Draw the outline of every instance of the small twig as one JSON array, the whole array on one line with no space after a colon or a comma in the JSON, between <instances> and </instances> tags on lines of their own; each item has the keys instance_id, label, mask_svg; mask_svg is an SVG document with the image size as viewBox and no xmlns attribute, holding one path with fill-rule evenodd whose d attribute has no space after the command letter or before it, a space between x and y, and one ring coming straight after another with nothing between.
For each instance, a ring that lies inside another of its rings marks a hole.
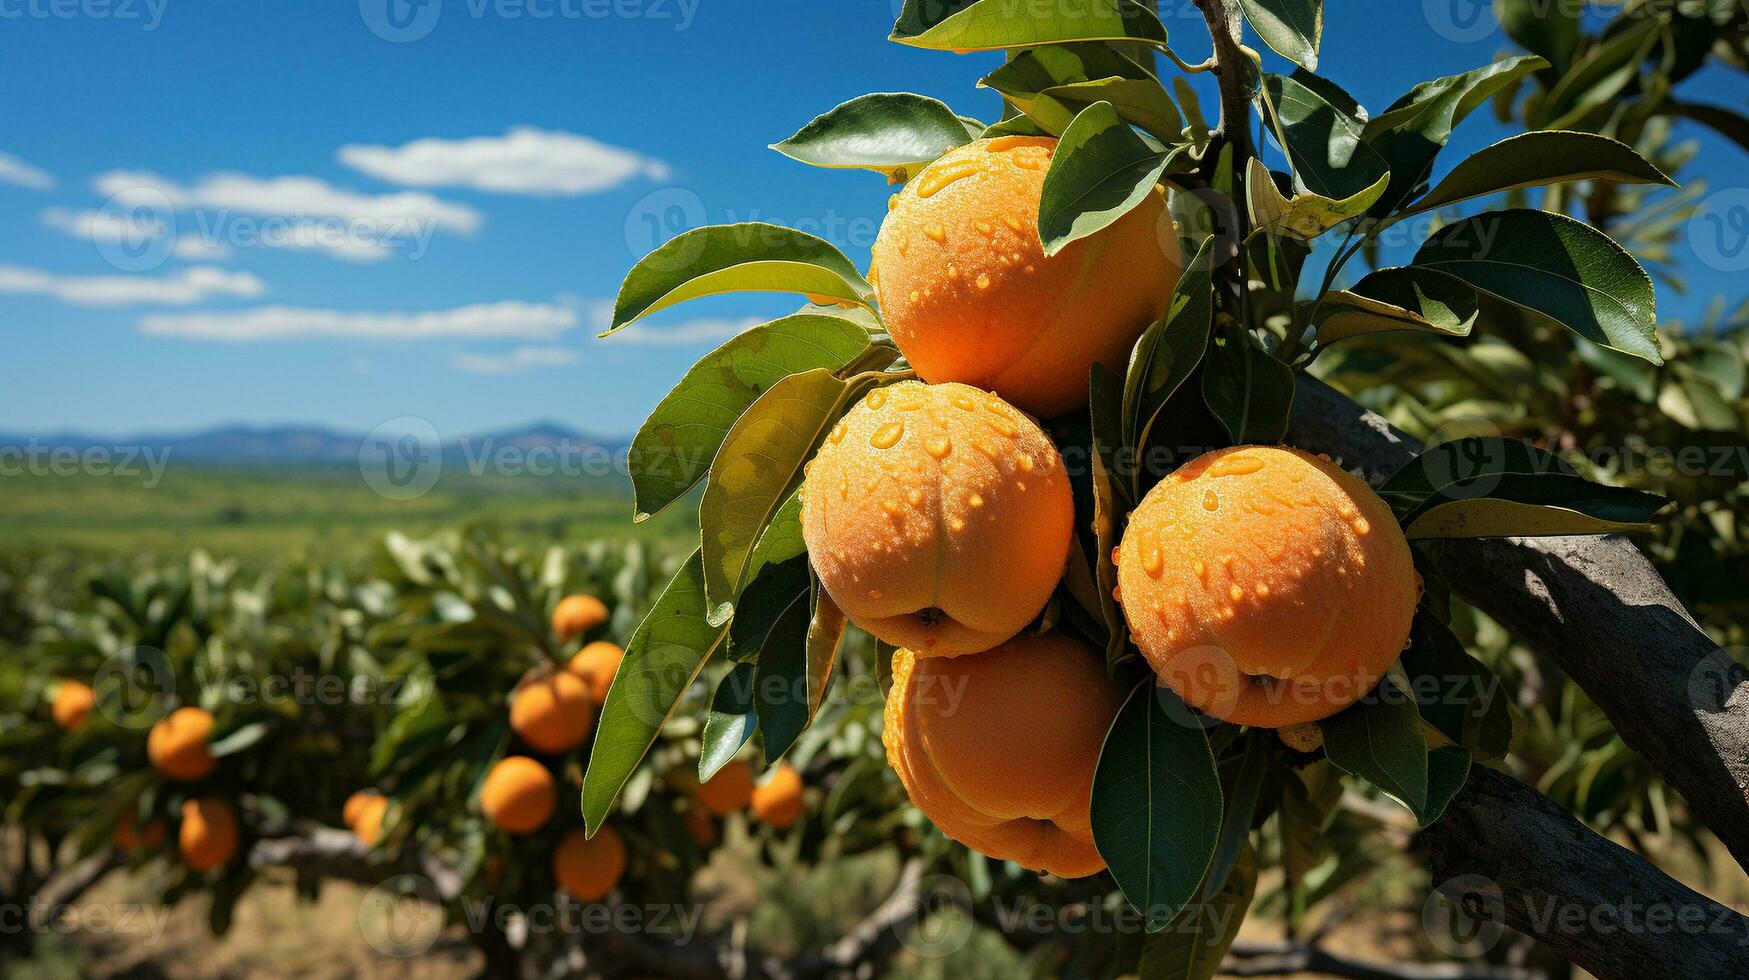
<instances>
[{"instance_id":1,"label":"small twig","mask_svg":"<svg viewBox=\"0 0 1749 980\"><path fill-rule=\"evenodd\" d=\"M1387 964L1353 959L1332 953L1314 944L1275 944L1239 941L1235 943L1221 966L1221 975L1240 977L1286 976L1307 973L1338 977L1348 980L1544 980L1540 974L1511 967L1481 967L1462 964L1423 964L1409 963Z\"/></svg>"}]
</instances>

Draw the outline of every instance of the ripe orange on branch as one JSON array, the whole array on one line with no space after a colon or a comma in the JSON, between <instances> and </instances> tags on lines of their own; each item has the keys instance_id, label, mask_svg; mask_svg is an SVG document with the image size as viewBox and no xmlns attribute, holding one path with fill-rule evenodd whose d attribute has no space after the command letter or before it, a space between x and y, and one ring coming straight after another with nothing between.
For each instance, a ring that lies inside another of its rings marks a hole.
<instances>
[{"instance_id":1,"label":"ripe orange on branch","mask_svg":"<svg viewBox=\"0 0 1749 980\"><path fill-rule=\"evenodd\" d=\"M893 685L885 706L883 733L889 763L899 775L914 804L945 834L989 856L1066 877L1090 876L1106 867L1094 845L1090 819L1090 792L1103 740L1123 700L1123 691L1108 678L1100 655L1072 639L1056 635L1018 638L987 652L954 658L920 657L903 648L893 655Z\"/></svg>"},{"instance_id":2,"label":"ripe orange on branch","mask_svg":"<svg viewBox=\"0 0 1749 980\"><path fill-rule=\"evenodd\" d=\"M885 325L912 368L927 382L962 382L988 388L1025 410L1047 418L1086 406L1091 366L1095 361L1122 373L1136 338L1164 312L1181 267L1176 234L1158 189L1114 224L1047 257L1037 229L1041 192L1058 141L1052 138L1011 136L977 141L951 151L926 167L893 198L873 248L873 271Z\"/></svg>"},{"instance_id":3,"label":"ripe orange on branch","mask_svg":"<svg viewBox=\"0 0 1749 980\"><path fill-rule=\"evenodd\" d=\"M1189 462L1154 487L1133 513L1117 554L1120 600L1134 640L1162 681L1193 707L1225 721L1276 729L1328 717L1367 694L1397 659L1407 640L1421 586L1407 542L1390 509L1366 484L1329 461L1291 448L1246 446L1214 451Z\"/></svg>"},{"instance_id":4,"label":"ripe orange on branch","mask_svg":"<svg viewBox=\"0 0 1749 980\"><path fill-rule=\"evenodd\" d=\"M583 646L567 663L566 669L587 681L590 693L598 705L604 702L609 688L624 656L623 649L610 641L594 641Z\"/></svg>"},{"instance_id":5,"label":"ripe orange on branch","mask_svg":"<svg viewBox=\"0 0 1749 980\"><path fill-rule=\"evenodd\" d=\"M875 636L923 655L956 655L990 649L1024 628L1044 607L1062 574L1068 557L1074 517L1069 481L1056 448L1033 420L988 392L960 384L929 385L908 381L870 392L834 427L807 471L803 501L803 531L810 558L823 586L848 618Z\"/></svg>"},{"instance_id":6,"label":"ripe orange on branch","mask_svg":"<svg viewBox=\"0 0 1749 980\"><path fill-rule=\"evenodd\" d=\"M554 809L556 793L553 777L544 765L526 756L509 756L496 763L488 773L481 789L481 808L488 820L508 833L521 834L533 832L545 823Z\"/></svg>"},{"instance_id":7,"label":"ripe orange on branch","mask_svg":"<svg viewBox=\"0 0 1749 980\"><path fill-rule=\"evenodd\" d=\"M181 822L178 835L179 850L186 864L195 872L204 872L228 862L236 852L239 834L235 810L228 801L214 797L203 797L185 801L181 808Z\"/></svg>"},{"instance_id":8,"label":"ripe orange on branch","mask_svg":"<svg viewBox=\"0 0 1749 980\"><path fill-rule=\"evenodd\" d=\"M539 752L557 754L570 750L587 738L593 729L596 703L584 678L565 670L556 670L523 682L512 694L510 708L510 725L519 737Z\"/></svg>"},{"instance_id":9,"label":"ripe orange on branch","mask_svg":"<svg viewBox=\"0 0 1749 980\"><path fill-rule=\"evenodd\" d=\"M152 820L143 828L137 827L137 820L132 806L121 814L117 823L113 838L116 848L125 853L141 849L149 850L156 847L164 841L166 832L165 824L159 820Z\"/></svg>"},{"instance_id":10,"label":"ripe orange on branch","mask_svg":"<svg viewBox=\"0 0 1749 980\"><path fill-rule=\"evenodd\" d=\"M552 615L552 630L561 643L565 642L599 627L609 620L609 610L599 598L585 594L574 594L564 597L556 606Z\"/></svg>"},{"instance_id":11,"label":"ripe orange on branch","mask_svg":"<svg viewBox=\"0 0 1749 980\"><path fill-rule=\"evenodd\" d=\"M750 763L737 759L727 763L714 774L711 779L700 784L696 790L697 799L710 814L721 817L747 806L753 795L753 769Z\"/></svg>"},{"instance_id":12,"label":"ripe orange on branch","mask_svg":"<svg viewBox=\"0 0 1749 980\"><path fill-rule=\"evenodd\" d=\"M804 811L803 783L799 772L788 763L780 763L766 780L754 786L750 800L752 812L755 818L780 830L791 827Z\"/></svg>"},{"instance_id":13,"label":"ripe orange on branch","mask_svg":"<svg viewBox=\"0 0 1749 980\"><path fill-rule=\"evenodd\" d=\"M95 695L91 687L78 681L62 680L56 685L50 706L51 716L57 725L64 730L71 731L82 726L96 702Z\"/></svg>"},{"instance_id":14,"label":"ripe orange on branch","mask_svg":"<svg viewBox=\"0 0 1749 980\"><path fill-rule=\"evenodd\" d=\"M608 895L618 883L625 871L627 856L623 836L613 826L603 826L592 839L588 837L582 828L575 828L567 832L556 847L552 856L552 866L555 879L569 893L581 902L594 902Z\"/></svg>"},{"instance_id":15,"label":"ripe orange on branch","mask_svg":"<svg viewBox=\"0 0 1749 980\"><path fill-rule=\"evenodd\" d=\"M198 707L184 707L173 712L155 724L148 733L147 744L148 759L154 768L171 780L185 782L197 780L211 773L218 763L208 750L207 741L215 724L211 714Z\"/></svg>"}]
</instances>

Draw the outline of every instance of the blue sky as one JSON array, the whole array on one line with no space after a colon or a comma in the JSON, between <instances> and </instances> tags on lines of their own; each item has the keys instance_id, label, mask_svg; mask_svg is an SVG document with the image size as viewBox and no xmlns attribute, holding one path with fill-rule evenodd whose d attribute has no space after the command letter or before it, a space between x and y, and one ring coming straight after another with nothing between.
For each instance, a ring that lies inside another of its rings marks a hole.
<instances>
[{"instance_id":1,"label":"blue sky","mask_svg":"<svg viewBox=\"0 0 1749 980\"><path fill-rule=\"evenodd\" d=\"M633 260L681 225L760 219L821 232L863 265L888 192L876 175L807 169L765 148L831 105L867 91L913 90L945 99L961 111L994 119L996 98L972 86L998 57L922 52L885 41L897 0L432 0L400 41L380 15L385 0L0 0L0 86L12 94L0 140L0 323L8 354L0 368L0 430L122 433L231 423L310 422L361 431L406 415L459 435L551 418L602 434L629 434L688 364L750 318L785 314L797 301L776 295L699 302L599 343L600 310ZM1323 69L1375 110L1421 79L1485 64L1506 42L1468 0L1384 3L1331 2ZM1199 60L1208 43L1187 2L1164 11L1181 55ZM1701 173L1741 186L1742 151L1706 136ZM1700 79L1691 98L1742 107L1741 81L1722 73ZM1663 298L1666 310L1689 314L1730 279L1695 276L1697 299ZM1457 150L1481 146L1502 133L1480 113L1457 140Z\"/></svg>"}]
</instances>

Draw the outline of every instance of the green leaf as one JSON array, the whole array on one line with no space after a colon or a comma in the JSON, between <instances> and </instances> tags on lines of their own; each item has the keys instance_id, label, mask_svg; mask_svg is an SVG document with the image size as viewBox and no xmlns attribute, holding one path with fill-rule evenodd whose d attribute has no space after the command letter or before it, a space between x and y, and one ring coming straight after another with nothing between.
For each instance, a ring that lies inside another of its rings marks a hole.
<instances>
[{"instance_id":1,"label":"green leaf","mask_svg":"<svg viewBox=\"0 0 1749 980\"><path fill-rule=\"evenodd\" d=\"M1534 129L1572 129L1578 118L1614 99L1636 78L1639 65L1658 40L1661 26L1656 18L1645 18L1589 47L1559 79L1537 108L1533 119Z\"/></svg>"},{"instance_id":2,"label":"green leaf","mask_svg":"<svg viewBox=\"0 0 1749 980\"><path fill-rule=\"evenodd\" d=\"M759 397L731 427L710 470L700 508L702 551L710 623L721 624L732 614L734 599L742 587L753 547L799 479L804 464L837 417L848 385L826 369L815 369L785 377Z\"/></svg>"},{"instance_id":3,"label":"green leaf","mask_svg":"<svg viewBox=\"0 0 1749 980\"><path fill-rule=\"evenodd\" d=\"M1278 444L1286 434L1295 390L1294 372L1290 367L1259 348L1246 331L1233 327L1218 335L1209 351L1202 379L1202 392L1205 403L1236 444Z\"/></svg>"},{"instance_id":4,"label":"green leaf","mask_svg":"<svg viewBox=\"0 0 1749 980\"><path fill-rule=\"evenodd\" d=\"M1653 526L1648 512L1643 520L1611 520L1578 509L1489 497L1448 502L1429 509L1404 530L1409 540L1529 536L1593 535L1647 530ZM1616 501L1585 501L1590 506L1603 505L1613 512L1620 506ZM1658 499L1658 507L1668 502Z\"/></svg>"},{"instance_id":5,"label":"green leaf","mask_svg":"<svg viewBox=\"0 0 1749 980\"><path fill-rule=\"evenodd\" d=\"M750 222L697 228L676 236L641 259L626 276L615 302L610 326L598 336L606 337L634 321L687 300L735 291L771 291L803 293L818 301L852 304L873 309L873 290L851 262L836 247L814 235L766 223Z\"/></svg>"},{"instance_id":6,"label":"green leaf","mask_svg":"<svg viewBox=\"0 0 1749 980\"><path fill-rule=\"evenodd\" d=\"M1117 571L1111 557L1118 541L1120 513L1129 509L1118 503L1116 481L1121 477L1114 470L1122 433L1123 382L1108 368L1096 362L1091 369L1089 402L1091 483L1093 502L1092 528L1094 535L1093 572L1100 609L1108 637L1104 655L1108 665L1123 656L1128 639L1127 624L1115 598Z\"/></svg>"},{"instance_id":7,"label":"green leaf","mask_svg":"<svg viewBox=\"0 0 1749 980\"><path fill-rule=\"evenodd\" d=\"M1323 198L1322 209L1352 217L1363 213L1384 193L1392 174L1385 160L1363 139L1364 113L1349 95L1331 82L1302 70L1291 76L1264 74L1262 92L1265 117L1286 152L1293 170L1296 197L1305 194Z\"/></svg>"},{"instance_id":8,"label":"green leaf","mask_svg":"<svg viewBox=\"0 0 1749 980\"><path fill-rule=\"evenodd\" d=\"M1478 316L1481 304L1475 290L1461 281L1433 270L1409 267L1380 269L1365 276L1349 290L1332 291L1324 296L1313 318L1320 344L1328 344L1351 337L1400 330L1410 330L1452 336L1468 336Z\"/></svg>"},{"instance_id":9,"label":"green leaf","mask_svg":"<svg viewBox=\"0 0 1749 980\"><path fill-rule=\"evenodd\" d=\"M1495 11L1501 26L1512 39L1527 50L1546 58L1555 75L1561 75L1567 71L1580 37L1580 15L1584 7L1580 4L1548 3L1539 0L1496 0Z\"/></svg>"},{"instance_id":10,"label":"green leaf","mask_svg":"<svg viewBox=\"0 0 1749 980\"><path fill-rule=\"evenodd\" d=\"M1167 928L1147 939L1137 971L1140 980L1214 980L1224 957L1235 941L1255 895L1258 872L1258 860L1254 849L1247 846L1221 888L1211 895L1205 891L1200 901L1187 907Z\"/></svg>"},{"instance_id":11,"label":"green leaf","mask_svg":"<svg viewBox=\"0 0 1749 980\"><path fill-rule=\"evenodd\" d=\"M1608 236L1566 215L1530 210L1508 210L1466 219L1440 229L1421 248L1412 264L1449 274L1500 300L1553 324L1559 324L1599 345L1632 354L1656 364L1662 363L1655 331L1655 298L1651 280L1632 257Z\"/></svg>"},{"instance_id":12,"label":"green leaf","mask_svg":"<svg viewBox=\"0 0 1749 980\"><path fill-rule=\"evenodd\" d=\"M1271 49L1308 71L1315 71L1318 66L1318 54L1323 27L1323 0L1239 0L1245 17L1257 33Z\"/></svg>"},{"instance_id":13,"label":"green leaf","mask_svg":"<svg viewBox=\"0 0 1749 980\"><path fill-rule=\"evenodd\" d=\"M1098 101L1110 102L1120 119L1137 126L1167 142L1178 142L1184 124L1181 115L1157 78L1150 71L1103 43L1042 46L1021 51L978 83L1001 93L1007 101L1056 134L1067 128L1075 113Z\"/></svg>"},{"instance_id":14,"label":"green leaf","mask_svg":"<svg viewBox=\"0 0 1749 980\"><path fill-rule=\"evenodd\" d=\"M936 158L974 138L964 123L944 102L911 93L876 93L855 98L815 118L787 140L771 145L772 149L801 162L820 167L866 169L884 173L893 183L903 182Z\"/></svg>"},{"instance_id":15,"label":"green leaf","mask_svg":"<svg viewBox=\"0 0 1749 980\"><path fill-rule=\"evenodd\" d=\"M729 652L732 659L741 662L752 662L767 645L771 633L787 611L794 605L805 604L811 589L808 559L799 553L787 559L765 566L750 582L740 597L729 631Z\"/></svg>"},{"instance_id":16,"label":"green leaf","mask_svg":"<svg viewBox=\"0 0 1749 980\"><path fill-rule=\"evenodd\" d=\"M755 702L763 737L764 754L767 765L775 764L808 726L809 716L807 697L807 645L811 617L808 592L804 591L780 616L767 636L757 659L755 686Z\"/></svg>"},{"instance_id":17,"label":"green leaf","mask_svg":"<svg viewBox=\"0 0 1749 980\"><path fill-rule=\"evenodd\" d=\"M918 47L953 50L957 52L1014 48L1079 41L1133 40L1164 47L1168 33L1152 9L1134 0L1089 0L1071 5L1040 5L1030 0L906 0L893 30L891 40Z\"/></svg>"},{"instance_id":18,"label":"green leaf","mask_svg":"<svg viewBox=\"0 0 1749 980\"><path fill-rule=\"evenodd\" d=\"M1223 888L1248 842L1269 767L1261 751L1259 737L1250 737L1241 756L1236 760L1229 757L1227 764L1231 787L1224 787L1225 799L1222 826L1214 856L1202 886L1204 892Z\"/></svg>"},{"instance_id":19,"label":"green leaf","mask_svg":"<svg viewBox=\"0 0 1749 980\"><path fill-rule=\"evenodd\" d=\"M1161 930L1194 897L1213 857L1222 822L1222 790L1207 738L1201 727L1179 723L1164 709L1160 699L1175 696L1145 680L1134 689L1112 724L1102 748L1095 775L1091 803L1092 830L1097 848L1129 903L1144 916L1149 931Z\"/></svg>"},{"instance_id":20,"label":"green leaf","mask_svg":"<svg viewBox=\"0 0 1749 980\"><path fill-rule=\"evenodd\" d=\"M735 756L751 737L757 726L758 718L754 703L755 667L750 663L738 663L721 678L714 694L703 731L697 775L701 782L708 781Z\"/></svg>"},{"instance_id":21,"label":"green leaf","mask_svg":"<svg viewBox=\"0 0 1749 980\"><path fill-rule=\"evenodd\" d=\"M1428 798L1428 749L1417 705L1405 691L1409 684L1387 675L1373 692L1343 711L1319 722L1327 758L1340 769L1365 779L1416 813L1424 811ZM1402 678L1402 670L1393 666L1392 676Z\"/></svg>"},{"instance_id":22,"label":"green leaf","mask_svg":"<svg viewBox=\"0 0 1749 980\"><path fill-rule=\"evenodd\" d=\"M1461 746L1482 762L1503 757L1510 747L1512 722L1507 693L1494 673L1470 655L1452 632L1425 604L1417 609L1409 641L1400 661L1419 705L1421 718L1457 746Z\"/></svg>"},{"instance_id":23,"label":"green leaf","mask_svg":"<svg viewBox=\"0 0 1749 980\"><path fill-rule=\"evenodd\" d=\"M1046 255L1053 255L1073 242L1092 235L1116 222L1154 192L1171 154L1154 149L1119 119L1111 103L1097 102L1076 115L1059 142L1042 186L1037 225Z\"/></svg>"},{"instance_id":24,"label":"green leaf","mask_svg":"<svg viewBox=\"0 0 1749 980\"><path fill-rule=\"evenodd\" d=\"M583 785L582 802L587 831L592 834L601 826L624 785L691 684L723 640L728 628L709 626L705 617L704 571L698 551L679 570L625 645L625 654L600 714Z\"/></svg>"},{"instance_id":25,"label":"green leaf","mask_svg":"<svg viewBox=\"0 0 1749 980\"><path fill-rule=\"evenodd\" d=\"M1428 790L1427 803L1416 814L1418 822L1424 827L1432 824L1442 816L1448 806L1465 784L1472 764L1470 752L1458 746L1443 746L1430 751L1428 761Z\"/></svg>"},{"instance_id":26,"label":"green leaf","mask_svg":"<svg viewBox=\"0 0 1749 980\"><path fill-rule=\"evenodd\" d=\"M732 425L761 394L789 375L818 367L838 372L870 348L870 332L855 321L833 316L797 314L744 331L697 362L649 416L630 445L629 463L634 495L634 521L644 521L686 493L705 474Z\"/></svg>"},{"instance_id":27,"label":"green leaf","mask_svg":"<svg viewBox=\"0 0 1749 980\"><path fill-rule=\"evenodd\" d=\"M242 725L209 742L207 748L209 754L216 758L221 758L241 752L261 741L271 731L270 724L258 721Z\"/></svg>"},{"instance_id":28,"label":"green leaf","mask_svg":"<svg viewBox=\"0 0 1749 980\"><path fill-rule=\"evenodd\" d=\"M1582 132L1534 131L1503 140L1472 155L1451 171L1435 188L1397 217L1404 217L1516 188L1532 187L1579 180L1605 180L1617 183L1648 183L1675 186L1672 180L1630 147L1607 137Z\"/></svg>"},{"instance_id":29,"label":"green leaf","mask_svg":"<svg viewBox=\"0 0 1749 980\"><path fill-rule=\"evenodd\" d=\"M806 549L801 523L802 499L799 487L780 507L760 536L749 558L746 576L750 583L756 580L767 565L784 562L804 553Z\"/></svg>"},{"instance_id":30,"label":"green leaf","mask_svg":"<svg viewBox=\"0 0 1749 980\"><path fill-rule=\"evenodd\" d=\"M1297 193L1291 198L1281 192L1268 168L1257 158L1253 157L1247 162L1246 201L1253 233L1278 237L1290 237L1309 242L1358 214L1350 205L1334 202L1317 194Z\"/></svg>"},{"instance_id":31,"label":"green leaf","mask_svg":"<svg viewBox=\"0 0 1749 980\"><path fill-rule=\"evenodd\" d=\"M1749 151L1749 118L1733 110L1705 104L1689 103L1667 100L1664 105L1677 115L1702 123L1729 139L1745 151Z\"/></svg>"},{"instance_id":32,"label":"green leaf","mask_svg":"<svg viewBox=\"0 0 1749 980\"><path fill-rule=\"evenodd\" d=\"M1596 484L1579 477L1559 458L1515 440L1470 438L1431 447L1387 480L1379 492L1406 527L1418 527L1423 519L1442 515L1419 529L1415 536L1489 536L1546 533L1602 533L1595 522L1642 527L1669 501L1657 494ZM1480 501L1499 501L1532 506L1498 510ZM1534 514L1540 508L1564 509L1574 514ZM1593 523L1591 530L1559 530L1580 526L1582 519ZM1464 509L1453 504L1477 504Z\"/></svg>"},{"instance_id":33,"label":"green leaf","mask_svg":"<svg viewBox=\"0 0 1749 980\"><path fill-rule=\"evenodd\" d=\"M1143 447L1161 410L1203 359L1208 347L1213 321L1213 289L1209 253L1212 239L1203 242L1179 278L1165 314L1145 331L1133 349L1125 379L1123 398L1123 442L1133 450Z\"/></svg>"}]
</instances>

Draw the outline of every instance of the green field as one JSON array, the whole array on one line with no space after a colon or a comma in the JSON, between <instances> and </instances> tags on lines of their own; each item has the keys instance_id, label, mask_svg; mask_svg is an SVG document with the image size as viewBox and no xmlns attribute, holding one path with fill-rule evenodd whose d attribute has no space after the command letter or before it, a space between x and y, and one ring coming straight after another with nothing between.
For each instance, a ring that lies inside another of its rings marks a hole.
<instances>
[{"instance_id":1,"label":"green field","mask_svg":"<svg viewBox=\"0 0 1749 980\"><path fill-rule=\"evenodd\" d=\"M171 467L158 482L109 476L15 475L0 478L0 548L147 559L180 556L196 548L251 564L303 559L325 562L360 557L379 544L384 534L394 529L415 537L476 520L497 526L507 542L574 544L603 538L683 539L696 534L696 502L689 497L645 524L632 525L629 485L622 478L458 477L445 479L424 496L402 501L387 499L365 485L354 467L295 467L246 469Z\"/></svg>"}]
</instances>

